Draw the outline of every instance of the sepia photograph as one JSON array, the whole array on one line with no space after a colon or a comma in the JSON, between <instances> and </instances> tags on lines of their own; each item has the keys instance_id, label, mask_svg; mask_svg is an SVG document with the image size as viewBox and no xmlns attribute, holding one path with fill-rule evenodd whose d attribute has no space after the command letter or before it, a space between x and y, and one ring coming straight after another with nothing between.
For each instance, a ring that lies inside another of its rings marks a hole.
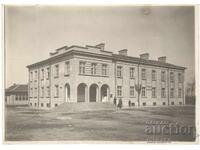
<instances>
[{"instance_id":1,"label":"sepia photograph","mask_svg":"<svg viewBox=\"0 0 200 150\"><path fill-rule=\"evenodd\" d=\"M4 93L4 143L56 142L71 143L75 142L86 143L116 143L120 142L133 143L189 143L193 144L197 142L198 135L196 129L197 115L195 109L196 103L195 84L196 86L195 67L195 5L173 6L128 5L116 6L109 5L101 6L37 5L3 5L4 21Z\"/></svg>"}]
</instances>

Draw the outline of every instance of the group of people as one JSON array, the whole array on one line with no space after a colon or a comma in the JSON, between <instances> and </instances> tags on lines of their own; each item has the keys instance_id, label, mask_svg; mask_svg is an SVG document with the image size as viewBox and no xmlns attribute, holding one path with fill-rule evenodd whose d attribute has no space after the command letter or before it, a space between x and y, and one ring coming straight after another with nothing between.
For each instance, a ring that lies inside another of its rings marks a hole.
<instances>
[{"instance_id":1,"label":"group of people","mask_svg":"<svg viewBox=\"0 0 200 150\"><path fill-rule=\"evenodd\" d=\"M117 100L115 96L114 98L114 103L113 101L114 105L115 105L119 108L121 109L123 105L121 97L119 100L117 105Z\"/></svg>"},{"instance_id":2,"label":"group of people","mask_svg":"<svg viewBox=\"0 0 200 150\"><path fill-rule=\"evenodd\" d=\"M123 104L121 97L118 102L117 104L117 100L115 96L114 98L114 102L113 100L114 105L116 105L120 110L122 108ZM131 107L131 103L130 99L128 103L129 107Z\"/></svg>"}]
</instances>

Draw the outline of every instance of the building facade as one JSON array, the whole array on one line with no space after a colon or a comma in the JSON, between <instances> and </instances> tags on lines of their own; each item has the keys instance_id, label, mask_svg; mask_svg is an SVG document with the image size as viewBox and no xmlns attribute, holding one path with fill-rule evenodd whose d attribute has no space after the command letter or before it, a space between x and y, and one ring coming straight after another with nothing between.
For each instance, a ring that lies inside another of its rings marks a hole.
<instances>
[{"instance_id":1,"label":"building facade","mask_svg":"<svg viewBox=\"0 0 200 150\"><path fill-rule=\"evenodd\" d=\"M50 58L40 62L27 66L29 73L29 85L28 89L29 99L29 106L36 108L51 108L56 107L63 103L94 102L108 102L112 103L115 96L117 100L122 99L123 106L127 106L131 103L132 106L145 106L168 105L184 105L184 67L173 65L166 62L166 57L159 57L158 60L149 60L149 53L142 54L138 57L131 57L127 55L127 49L120 50L118 55L104 49L105 45L102 43L95 46L91 46L87 45L84 47L79 46L63 47L50 54Z\"/></svg>"},{"instance_id":2,"label":"building facade","mask_svg":"<svg viewBox=\"0 0 200 150\"><path fill-rule=\"evenodd\" d=\"M5 94L5 104L8 105L28 105L28 85L20 84L13 84L12 86L6 89Z\"/></svg>"}]
</instances>

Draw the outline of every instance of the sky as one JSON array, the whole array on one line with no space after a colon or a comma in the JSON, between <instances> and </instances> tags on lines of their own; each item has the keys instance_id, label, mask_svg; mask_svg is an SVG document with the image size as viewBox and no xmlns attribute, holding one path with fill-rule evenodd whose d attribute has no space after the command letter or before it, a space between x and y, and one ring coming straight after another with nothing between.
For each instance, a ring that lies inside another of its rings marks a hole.
<instances>
[{"instance_id":1,"label":"sky","mask_svg":"<svg viewBox=\"0 0 200 150\"><path fill-rule=\"evenodd\" d=\"M194 7L190 6L103 6L99 7L95 6L47 6L36 5L32 6L6 6L5 11L5 68L6 88L10 86L14 83L20 84L24 84L28 83L28 70L26 66L39 61L49 58L49 53L54 51L56 49L65 46L78 45L82 46L89 45L96 45L100 43L105 43L105 50L115 53L122 49L128 49L128 55L130 56L139 57L139 55L146 52L150 54L150 59L155 60L161 56L166 56L168 63L186 67L185 78L187 83L193 81L195 74L195 65L194 20Z\"/></svg>"}]
</instances>

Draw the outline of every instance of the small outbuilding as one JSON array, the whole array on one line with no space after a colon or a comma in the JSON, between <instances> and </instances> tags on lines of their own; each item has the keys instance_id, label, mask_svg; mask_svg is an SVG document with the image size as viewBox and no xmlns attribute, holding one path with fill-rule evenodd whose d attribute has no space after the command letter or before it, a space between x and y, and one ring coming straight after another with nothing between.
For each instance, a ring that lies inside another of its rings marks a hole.
<instances>
[{"instance_id":1,"label":"small outbuilding","mask_svg":"<svg viewBox=\"0 0 200 150\"><path fill-rule=\"evenodd\" d=\"M13 85L6 89L5 92L5 104L8 105L28 105L28 85L26 84L13 84Z\"/></svg>"}]
</instances>

